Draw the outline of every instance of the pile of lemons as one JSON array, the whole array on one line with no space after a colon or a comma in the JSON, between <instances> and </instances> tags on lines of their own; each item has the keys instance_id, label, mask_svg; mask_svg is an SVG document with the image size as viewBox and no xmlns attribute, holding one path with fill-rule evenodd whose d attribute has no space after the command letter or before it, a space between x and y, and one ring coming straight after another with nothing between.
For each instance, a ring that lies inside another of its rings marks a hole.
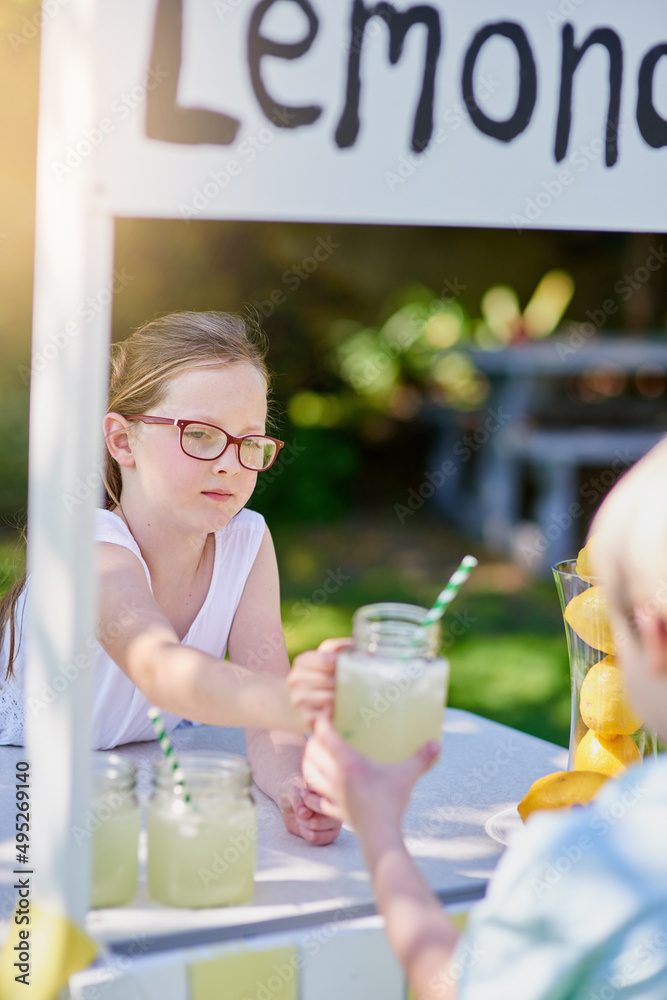
<instances>
[{"instance_id":1,"label":"pile of lemons","mask_svg":"<svg viewBox=\"0 0 667 1000\"><path fill-rule=\"evenodd\" d=\"M536 781L517 808L523 820L536 810L562 808L590 801L605 781L624 772L627 766L642 761L640 752L632 736L644 722L631 705L626 689L622 671L617 665L608 605L602 585L593 585L570 600L564 612L564 618L574 632L591 648L605 655L588 670L581 686L579 708L581 723L577 730L583 733L575 750L574 771L556 772ZM590 558L595 549L596 539L595 534L580 552L575 567L577 575L592 583L594 575Z\"/></svg>"},{"instance_id":2,"label":"pile of lemons","mask_svg":"<svg viewBox=\"0 0 667 1000\"><path fill-rule=\"evenodd\" d=\"M564 618L576 634L590 647L606 655L593 665L586 674L581 687L579 712L586 730L577 747L573 769L598 772L612 777L622 773L629 764L641 761L641 754L631 735L639 729L643 721L633 708L628 697L622 672L616 663L614 642L608 606L602 585L594 585L572 598L565 609ZM577 575L589 581L593 573L591 562L595 550L596 540L595 534L580 552L575 567Z\"/></svg>"}]
</instances>

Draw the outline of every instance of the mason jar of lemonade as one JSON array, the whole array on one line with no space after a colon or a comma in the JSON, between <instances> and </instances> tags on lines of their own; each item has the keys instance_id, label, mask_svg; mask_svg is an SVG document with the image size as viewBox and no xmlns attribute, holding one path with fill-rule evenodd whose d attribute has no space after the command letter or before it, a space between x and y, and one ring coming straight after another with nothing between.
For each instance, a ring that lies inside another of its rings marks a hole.
<instances>
[{"instance_id":1,"label":"mason jar of lemonade","mask_svg":"<svg viewBox=\"0 0 667 1000\"><path fill-rule=\"evenodd\" d=\"M371 758L382 762L391 763L403 760L428 741L440 741L449 675L449 661L439 657L440 625L437 621L424 628L422 624L428 612L426 608L400 603L379 603L358 608L353 619L353 646L339 653L337 658L334 727L352 747Z\"/></svg>"},{"instance_id":2,"label":"mason jar of lemonade","mask_svg":"<svg viewBox=\"0 0 667 1000\"><path fill-rule=\"evenodd\" d=\"M131 902L135 896L138 868L138 841L140 825L140 809L135 790L136 766L132 761L117 754L95 752L93 762L93 814L97 822L92 838L92 872L91 905L95 908L120 906Z\"/></svg>"},{"instance_id":3,"label":"mason jar of lemonade","mask_svg":"<svg viewBox=\"0 0 667 1000\"><path fill-rule=\"evenodd\" d=\"M237 905L249 902L253 896L257 829L256 812L250 791L251 778L247 760L237 755L199 751L179 755L179 781L175 780L170 762L165 758L153 760L153 792L148 805L147 825L148 847L147 875L149 895L154 900L169 906L197 908Z\"/></svg>"}]
</instances>

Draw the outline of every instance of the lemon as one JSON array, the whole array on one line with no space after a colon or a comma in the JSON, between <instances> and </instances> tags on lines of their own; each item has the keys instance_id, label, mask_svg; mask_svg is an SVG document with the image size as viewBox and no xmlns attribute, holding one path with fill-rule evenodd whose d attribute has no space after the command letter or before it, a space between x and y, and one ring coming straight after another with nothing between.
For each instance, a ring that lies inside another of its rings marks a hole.
<instances>
[{"instance_id":1,"label":"lemon","mask_svg":"<svg viewBox=\"0 0 667 1000\"><path fill-rule=\"evenodd\" d=\"M549 774L535 781L517 808L524 823L532 813L541 810L550 810L570 807L574 805L588 803L595 795L601 786L608 780L608 776L602 773L581 770L577 771L561 771Z\"/></svg>"},{"instance_id":2,"label":"lemon","mask_svg":"<svg viewBox=\"0 0 667 1000\"><path fill-rule=\"evenodd\" d=\"M583 548L579 551L575 567L576 574L585 579L589 579L596 576L594 568L595 555L599 546L599 541L600 537L599 532L591 535Z\"/></svg>"},{"instance_id":3,"label":"lemon","mask_svg":"<svg viewBox=\"0 0 667 1000\"><path fill-rule=\"evenodd\" d=\"M598 585L589 588L572 598L565 608L564 615L565 620L579 637L592 648L612 655L615 650L608 605L603 587Z\"/></svg>"},{"instance_id":4,"label":"lemon","mask_svg":"<svg viewBox=\"0 0 667 1000\"><path fill-rule=\"evenodd\" d=\"M576 747L587 732L588 728L581 718L582 717L578 717L576 724L575 731L575 737L574 742Z\"/></svg>"},{"instance_id":5,"label":"lemon","mask_svg":"<svg viewBox=\"0 0 667 1000\"><path fill-rule=\"evenodd\" d=\"M613 739L608 739L590 729L579 744L575 753L574 770L579 771L595 771L612 777L623 773L628 765L641 761L641 755L637 746L629 735L619 735Z\"/></svg>"},{"instance_id":6,"label":"lemon","mask_svg":"<svg viewBox=\"0 0 667 1000\"><path fill-rule=\"evenodd\" d=\"M70 976L88 967L100 953L100 944L88 936L83 928L63 915L44 909L32 902L30 913L30 948L36 948L32 955L40 955L30 969L29 990L24 994L21 986L25 984L16 980L17 953L29 943L20 937L17 922L22 911L17 908L0 953L0 988L4 1000L21 1000L24 995L35 998L53 998L68 993L67 986Z\"/></svg>"},{"instance_id":7,"label":"lemon","mask_svg":"<svg viewBox=\"0 0 667 1000\"><path fill-rule=\"evenodd\" d=\"M629 700L622 672L616 664L614 658L609 656L596 663L587 673L582 684L580 696L580 716L588 727L609 740L620 734L628 735L635 732L644 722L634 709Z\"/></svg>"}]
</instances>

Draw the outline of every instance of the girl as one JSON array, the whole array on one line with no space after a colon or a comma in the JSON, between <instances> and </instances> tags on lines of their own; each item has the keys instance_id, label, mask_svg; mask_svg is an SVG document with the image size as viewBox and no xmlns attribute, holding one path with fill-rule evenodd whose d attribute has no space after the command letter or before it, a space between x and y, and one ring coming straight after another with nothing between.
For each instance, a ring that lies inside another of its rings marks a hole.
<instances>
[{"instance_id":1,"label":"girl","mask_svg":"<svg viewBox=\"0 0 667 1000\"><path fill-rule=\"evenodd\" d=\"M309 808L301 768L305 730L320 701L311 700L309 669L319 670L327 654L305 654L291 682L295 707L291 704L286 680L290 668L281 627L278 572L271 536L260 514L245 509L259 475L273 463L283 443L266 434L268 376L262 347L237 316L209 312L172 314L148 323L113 350L108 410L103 425L107 447L106 508L96 511L97 569L99 618L94 653L93 746L98 749L154 738L147 712L150 703L162 708L168 731L185 719L220 725L246 725L247 754L256 783L280 806L287 830L317 844L328 844L338 835L340 823ZM0 603L0 678L0 743L23 744L23 685L25 653L20 634L27 600L23 580ZM227 649L232 662L222 663Z\"/></svg>"}]
</instances>

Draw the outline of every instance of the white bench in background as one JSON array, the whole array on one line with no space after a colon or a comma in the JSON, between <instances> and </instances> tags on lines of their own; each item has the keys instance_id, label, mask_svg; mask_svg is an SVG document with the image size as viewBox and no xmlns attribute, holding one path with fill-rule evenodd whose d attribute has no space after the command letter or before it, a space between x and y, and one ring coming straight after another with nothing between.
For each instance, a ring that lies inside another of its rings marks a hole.
<instances>
[{"instance_id":1,"label":"white bench in background","mask_svg":"<svg viewBox=\"0 0 667 1000\"><path fill-rule=\"evenodd\" d=\"M609 470L619 475L657 443L667 431L667 421L653 425L636 425L633 415L613 426L596 426L593 420L559 427L540 426L539 411L549 385L552 389L554 381L606 368L630 377L642 370L667 373L667 339L639 336L593 337L582 343L561 337L491 352L472 352L474 362L494 384L494 393L478 420L492 409L503 419L474 456L475 464L466 486L464 463L459 461L457 473L436 496L440 509L473 535L479 536L494 550L507 553L516 550L516 532L523 519L522 501L526 475L531 479L536 495L529 517L536 527L533 537L547 543L542 552L535 550L534 568L545 568L554 562L576 554L577 540L605 493L598 488L598 497L584 496L579 481L581 469L590 466ZM455 441L465 439L450 427L434 462L440 465L448 457L456 461ZM571 511L578 503L582 509L573 517ZM605 487L614 482L607 474Z\"/></svg>"}]
</instances>

